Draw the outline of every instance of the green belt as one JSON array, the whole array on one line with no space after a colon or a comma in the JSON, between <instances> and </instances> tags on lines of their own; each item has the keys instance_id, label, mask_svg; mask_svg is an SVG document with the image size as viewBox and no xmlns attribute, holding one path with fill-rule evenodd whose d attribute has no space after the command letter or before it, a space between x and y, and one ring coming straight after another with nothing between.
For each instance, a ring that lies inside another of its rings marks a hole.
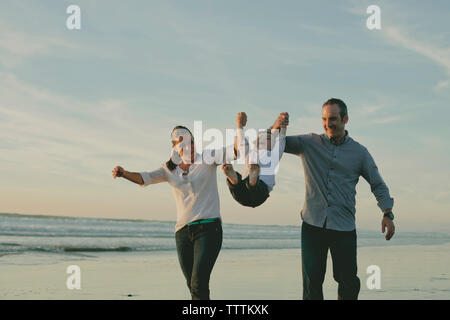
<instances>
[{"instance_id":1,"label":"green belt","mask_svg":"<svg viewBox=\"0 0 450 320\"><path fill-rule=\"evenodd\" d=\"M215 222L219 220L219 218L212 218L214 219L209 219L199 220L188 223L188 226L200 224Z\"/></svg>"}]
</instances>

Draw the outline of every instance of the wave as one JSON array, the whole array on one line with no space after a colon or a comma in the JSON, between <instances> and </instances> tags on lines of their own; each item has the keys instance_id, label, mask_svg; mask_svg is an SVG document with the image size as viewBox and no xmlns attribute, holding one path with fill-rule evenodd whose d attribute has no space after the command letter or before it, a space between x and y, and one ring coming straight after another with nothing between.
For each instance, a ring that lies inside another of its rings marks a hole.
<instances>
[{"instance_id":1,"label":"wave","mask_svg":"<svg viewBox=\"0 0 450 320\"><path fill-rule=\"evenodd\" d=\"M53 233L44 231L36 232L31 232L27 231L23 232L8 231L6 232L0 232L0 236L28 237L38 237L61 238L158 238L165 239L174 237L173 233L165 234L157 234L153 233L145 234L132 234L128 233L124 234L112 233L97 234L85 232L86 233Z\"/></svg>"},{"instance_id":2,"label":"wave","mask_svg":"<svg viewBox=\"0 0 450 320\"><path fill-rule=\"evenodd\" d=\"M32 214L7 213L0 213L0 217L12 218L27 219L39 219L58 220L85 221L114 222L118 222L141 223L147 223L149 222L157 224L166 224L175 225L175 221L144 220L146 219L119 219L109 218L87 217L61 216Z\"/></svg>"},{"instance_id":3,"label":"wave","mask_svg":"<svg viewBox=\"0 0 450 320\"><path fill-rule=\"evenodd\" d=\"M106 248L100 247L63 247L58 249L61 250L65 252L117 252L130 251L134 250L130 247L123 246L119 246L119 247Z\"/></svg>"},{"instance_id":4,"label":"wave","mask_svg":"<svg viewBox=\"0 0 450 320\"><path fill-rule=\"evenodd\" d=\"M63 217L10 214L0 213L0 253L46 252L52 253L103 252L128 252L133 251L146 252L175 250L174 231L175 222L163 221ZM249 225L227 224L223 223L224 235L222 249L292 249L301 247L300 236L301 232L299 226L261 225ZM432 233L400 232L395 237L395 245L419 244L424 245L439 244L450 242L450 234L440 233ZM385 246L386 242L381 232L358 230L358 247L377 246Z\"/></svg>"},{"instance_id":5,"label":"wave","mask_svg":"<svg viewBox=\"0 0 450 320\"><path fill-rule=\"evenodd\" d=\"M18 248L19 245L14 248L3 247L2 249L0 246L0 254L5 253L17 253L32 252L53 253L90 252L121 252L134 251L135 249L128 247L124 246L114 247L77 247L69 246L65 247L61 246L39 247L41 246L33 247L26 247L22 246Z\"/></svg>"}]
</instances>

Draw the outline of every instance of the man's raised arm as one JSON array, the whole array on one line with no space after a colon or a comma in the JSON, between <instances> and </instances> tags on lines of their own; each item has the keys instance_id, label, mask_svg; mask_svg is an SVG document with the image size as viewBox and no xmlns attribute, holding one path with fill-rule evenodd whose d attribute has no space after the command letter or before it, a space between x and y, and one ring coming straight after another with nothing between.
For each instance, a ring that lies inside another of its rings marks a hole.
<instances>
[{"instance_id":1,"label":"man's raised arm","mask_svg":"<svg viewBox=\"0 0 450 320\"><path fill-rule=\"evenodd\" d=\"M299 136L287 136L286 138L286 142L284 152L287 153L298 155L302 153L303 151L303 147L302 142ZM285 127L289 124L289 114L286 112L282 112L284 113L280 113L271 129L277 129Z\"/></svg>"}]
</instances>

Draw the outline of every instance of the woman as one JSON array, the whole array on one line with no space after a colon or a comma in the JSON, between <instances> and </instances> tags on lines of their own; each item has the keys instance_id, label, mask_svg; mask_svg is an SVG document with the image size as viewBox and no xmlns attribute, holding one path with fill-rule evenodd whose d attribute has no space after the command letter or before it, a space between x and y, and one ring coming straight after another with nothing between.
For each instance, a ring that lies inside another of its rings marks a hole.
<instances>
[{"instance_id":1,"label":"woman","mask_svg":"<svg viewBox=\"0 0 450 320\"><path fill-rule=\"evenodd\" d=\"M209 283L210 275L222 245L222 230L216 172L217 166L221 164L226 157L214 162L204 160L204 156L196 153L193 136L187 128L182 126L176 126L172 132L172 155L170 160L157 170L150 172L129 172L118 166L113 169L113 178L122 177L142 186L163 182L168 182L172 188L175 198L177 210L177 220L175 228L176 247L180 264L193 300L210 300ZM231 152L233 159L237 151L227 148L220 152L225 156Z\"/></svg>"}]
</instances>

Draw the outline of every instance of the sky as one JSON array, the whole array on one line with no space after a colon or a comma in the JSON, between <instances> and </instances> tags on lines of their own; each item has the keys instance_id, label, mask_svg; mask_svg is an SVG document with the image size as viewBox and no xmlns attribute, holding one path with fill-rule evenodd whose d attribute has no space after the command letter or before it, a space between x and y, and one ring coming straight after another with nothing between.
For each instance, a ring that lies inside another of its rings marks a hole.
<instances>
[{"instance_id":1,"label":"sky","mask_svg":"<svg viewBox=\"0 0 450 320\"><path fill-rule=\"evenodd\" d=\"M194 121L202 120L203 128L233 129L237 112L247 112L249 128L268 128L280 112L290 113L289 134L322 133L321 105L331 97L343 99L348 106L349 122L346 127L351 137L365 146L373 156L394 200L396 230L450 232L450 125L450 3L445 1L312 1L28 1L4 0L0 5L0 212L66 216L175 221L176 208L170 185L163 183L144 188L123 179L113 179L110 172L117 164L132 172L155 170L170 157L170 132L176 124L193 128ZM283 225L300 225L305 189L304 173L300 158L287 154L282 159L274 190L266 203L257 209L243 207L233 200L225 184L225 178L218 167L218 182L222 218L225 223ZM381 230L381 212L367 182L361 177L357 189L356 228ZM81 9L81 30L68 30L66 8L73 3ZM369 4L380 7L381 29L369 30L366 25Z\"/></svg>"}]
</instances>

